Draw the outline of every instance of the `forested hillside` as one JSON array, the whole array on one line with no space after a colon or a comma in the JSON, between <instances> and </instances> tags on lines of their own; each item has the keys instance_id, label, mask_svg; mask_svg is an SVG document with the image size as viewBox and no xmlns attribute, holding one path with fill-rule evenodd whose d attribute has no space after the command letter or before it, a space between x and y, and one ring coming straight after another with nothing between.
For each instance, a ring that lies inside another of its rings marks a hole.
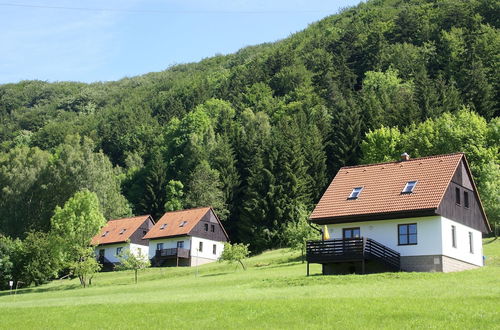
<instances>
[{"instance_id":1,"label":"forested hillside","mask_svg":"<svg viewBox=\"0 0 500 330\"><path fill-rule=\"evenodd\" d=\"M281 246L284 226L307 216L340 166L395 159L404 150L414 157L437 153L465 151L470 161L491 221L498 221L499 213L500 147L499 105L500 37L499 29L500 2L484 0L397 1L379 0L365 3L324 19L282 41L246 48L234 54L209 58L198 63L174 66L165 71L106 83L93 83L25 81L0 86L0 232L11 237L24 237L30 230L47 231L56 205L62 206L75 192L85 188L96 193L106 219L132 214L152 214L156 220L165 210L211 205L217 210L233 241L250 242L252 251Z\"/></svg>"}]
</instances>

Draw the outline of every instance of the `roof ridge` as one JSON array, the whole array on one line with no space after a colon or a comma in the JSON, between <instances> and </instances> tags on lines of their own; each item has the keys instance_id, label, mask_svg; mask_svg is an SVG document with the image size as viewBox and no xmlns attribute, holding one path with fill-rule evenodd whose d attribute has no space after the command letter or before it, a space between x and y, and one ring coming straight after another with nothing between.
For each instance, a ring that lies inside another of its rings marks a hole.
<instances>
[{"instance_id":1,"label":"roof ridge","mask_svg":"<svg viewBox=\"0 0 500 330\"><path fill-rule=\"evenodd\" d=\"M456 153L443 154L426 156L422 157L415 158L411 158L408 160L403 161L399 160L387 162L374 163L368 164L364 164L348 166L341 167L339 171L343 169L348 169L364 167L373 166L402 163L406 163L425 159L438 158L449 156L458 155L465 155L465 153L463 152L454 152Z\"/></svg>"},{"instance_id":2,"label":"roof ridge","mask_svg":"<svg viewBox=\"0 0 500 330\"><path fill-rule=\"evenodd\" d=\"M210 209L212 207L210 206L204 206L202 207L198 207L186 209L171 211L166 212L163 214L167 214L181 212L194 210L208 208L206 209Z\"/></svg>"},{"instance_id":3,"label":"roof ridge","mask_svg":"<svg viewBox=\"0 0 500 330\"><path fill-rule=\"evenodd\" d=\"M126 217L117 219L111 219L107 221L108 223L112 221L119 221L128 219L132 219L146 217L151 217L151 215L147 214L148 215L143 215L130 217Z\"/></svg>"}]
</instances>

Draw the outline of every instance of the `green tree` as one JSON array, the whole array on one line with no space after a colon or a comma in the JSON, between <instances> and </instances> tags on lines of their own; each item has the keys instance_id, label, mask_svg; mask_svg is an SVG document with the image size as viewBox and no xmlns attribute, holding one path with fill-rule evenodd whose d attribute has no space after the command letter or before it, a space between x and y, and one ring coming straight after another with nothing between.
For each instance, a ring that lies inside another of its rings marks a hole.
<instances>
[{"instance_id":1,"label":"green tree","mask_svg":"<svg viewBox=\"0 0 500 330\"><path fill-rule=\"evenodd\" d=\"M125 249L122 253L118 255L119 265L115 266L117 270L134 270L135 278L136 285L138 281L138 271L146 268L150 266L150 261L147 255L142 254L140 249L137 254L133 253L130 249Z\"/></svg>"},{"instance_id":2,"label":"green tree","mask_svg":"<svg viewBox=\"0 0 500 330\"><path fill-rule=\"evenodd\" d=\"M8 286L9 281L16 281L21 279L17 277L22 273L19 268L20 262L18 262L22 244L19 239L13 239L4 236L0 234L0 290L9 289L9 284Z\"/></svg>"},{"instance_id":3,"label":"green tree","mask_svg":"<svg viewBox=\"0 0 500 330\"><path fill-rule=\"evenodd\" d=\"M62 259L66 262L75 275L79 277L82 286L84 287L88 284L92 274L99 270L99 266L95 257L93 249L91 245L92 238L97 235L101 227L105 225L106 221L100 210L98 198L96 194L87 190L83 190L78 192L65 203L63 208L57 206L51 221L51 229L54 236L60 238L60 251Z\"/></svg>"},{"instance_id":4,"label":"green tree","mask_svg":"<svg viewBox=\"0 0 500 330\"><path fill-rule=\"evenodd\" d=\"M237 262L241 265L244 270L246 270L246 266L244 265L243 260L249 256L250 252L248 249L248 244L246 245L242 243L231 244L227 242L224 245L224 249L218 261L226 261L231 264L232 263Z\"/></svg>"},{"instance_id":5,"label":"green tree","mask_svg":"<svg viewBox=\"0 0 500 330\"><path fill-rule=\"evenodd\" d=\"M318 232L311 228L308 222L308 217L309 213L305 207L302 207L299 211L301 216L296 220L298 221L289 222L286 226L283 233L285 241L289 247L293 250L300 251L301 255L302 263L304 262L305 253L306 249L306 242L309 240L318 239Z\"/></svg>"},{"instance_id":6,"label":"green tree","mask_svg":"<svg viewBox=\"0 0 500 330\"><path fill-rule=\"evenodd\" d=\"M183 209L183 202L182 198L184 194L183 191L184 185L180 181L170 180L167 185L166 190L166 196L165 211L174 211Z\"/></svg>"}]
</instances>

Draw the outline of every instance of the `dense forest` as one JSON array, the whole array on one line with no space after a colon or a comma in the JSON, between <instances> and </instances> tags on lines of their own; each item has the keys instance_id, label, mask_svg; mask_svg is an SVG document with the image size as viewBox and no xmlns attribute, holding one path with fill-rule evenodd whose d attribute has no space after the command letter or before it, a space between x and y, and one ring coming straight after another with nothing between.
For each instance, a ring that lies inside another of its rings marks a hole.
<instances>
[{"instance_id":1,"label":"dense forest","mask_svg":"<svg viewBox=\"0 0 500 330\"><path fill-rule=\"evenodd\" d=\"M460 151L465 152L471 164L490 221L499 221L500 145L499 91L500 53L500 2L491 0L376 0L358 5L310 25L307 29L278 42L245 48L234 54L209 58L197 63L174 66L162 72L103 83L25 81L0 86L0 234L24 239L32 231L47 232L56 206L61 206L78 191L86 189L97 194L102 212L107 219L130 215L151 214L156 220L167 210L212 205L217 211L233 241L248 243L253 252L282 245L285 226L307 216L339 168L345 165L393 160L406 151L413 157Z\"/></svg>"}]
</instances>

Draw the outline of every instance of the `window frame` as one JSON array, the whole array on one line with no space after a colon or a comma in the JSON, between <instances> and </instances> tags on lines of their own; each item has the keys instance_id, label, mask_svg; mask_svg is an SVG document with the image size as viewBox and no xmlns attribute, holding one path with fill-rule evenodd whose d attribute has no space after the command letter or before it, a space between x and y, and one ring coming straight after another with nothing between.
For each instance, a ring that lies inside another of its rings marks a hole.
<instances>
[{"instance_id":1,"label":"window frame","mask_svg":"<svg viewBox=\"0 0 500 330\"><path fill-rule=\"evenodd\" d=\"M464 201L464 206L467 210L468 209L470 208L469 197L469 192L465 190L464 191L464 199L463 197Z\"/></svg>"},{"instance_id":2,"label":"window frame","mask_svg":"<svg viewBox=\"0 0 500 330\"><path fill-rule=\"evenodd\" d=\"M157 243L156 246L156 251L164 250L163 249L164 243Z\"/></svg>"},{"instance_id":3,"label":"window frame","mask_svg":"<svg viewBox=\"0 0 500 330\"><path fill-rule=\"evenodd\" d=\"M473 233L469 231L469 252L472 254L474 254L473 237Z\"/></svg>"},{"instance_id":4,"label":"window frame","mask_svg":"<svg viewBox=\"0 0 500 330\"><path fill-rule=\"evenodd\" d=\"M161 225L159 229L159 230L163 230L167 227L167 223L165 223Z\"/></svg>"},{"instance_id":5,"label":"window frame","mask_svg":"<svg viewBox=\"0 0 500 330\"><path fill-rule=\"evenodd\" d=\"M417 223L408 223L406 224L398 224L397 230L398 242L398 246L405 246L418 245L418 228ZM415 225L415 231L414 236L415 234L416 242L414 243L410 243L410 234L411 236L409 229L411 225ZM400 229L402 226L406 226L407 227L407 231L406 234L402 234L400 233ZM407 243L401 243L401 235L406 236L407 239Z\"/></svg>"},{"instance_id":6,"label":"window frame","mask_svg":"<svg viewBox=\"0 0 500 330\"><path fill-rule=\"evenodd\" d=\"M360 227L353 227L349 228L343 228L342 231L342 238L345 239L349 239L360 238L361 236L361 234ZM359 235L358 237L352 237L346 238L345 232L346 233L347 231L351 231L349 232L353 233L351 232L358 229Z\"/></svg>"},{"instance_id":7,"label":"window frame","mask_svg":"<svg viewBox=\"0 0 500 330\"><path fill-rule=\"evenodd\" d=\"M215 225L213 224L211 224L211 232L215 232Z\"/></svg>"},{"instance_id":8,"label":"window frame","mask_svg":"<svg viewBox=\"0 0 500 330\"><path fill-rule=\"evenodd\" d=\"M176 247L179 248L184 248L184 241L177 241L176 243Z\"/></svg>"},{"instance_id":9,"label":"window frame","mask_svg":"<svg viewBox=\"0 0 500 330\"><path fill-rule=\"evenodd\" d=\"M179 225L179 227L184 227L187 223L187 221L182 221Z\"/></svg>"},{"instance_id":10,"label":"window frame","mask_svg":"<svg viewBox=\"0 0 500 330\"><path fill-rule=\"evenodd\" d=\"M217 245L215 244L213 244L213 252L212 250L214 256L215 255L217 254Z\"/></svg>"},{"instance_id":11,"label":"window frame","mask_svg":"<svg viewBox=\"0 0 500 330\"><path fill-rule=\"evenodd\" d=\"M406 182L405 186L401 192L401 194L409 194L413 193L414 190L418 182L417 180L410 180L412 181L407 181L407 184ZM407 189L410 184L411 182L412 184L412 186L410 190L407 190Z\"/></svg>"},{"instance_id":12,"label":"window frame","mask_svg":"<svg viewBox=\"0 0 500 330\"><path fill-rule=\"evenodd\" d=\"M454 225L451 226L452 240L452 246L453 248L457 248L456 231L456 226Z\"/></svg>"},{"instance_id":13,"label":"window frame","mask_svg":"<svg viewBox=\"0 0 500 330\"><path fill-rule=\"evenodd\" d=\"M361 186L353 188L350 194L347 199L349 200L353 200L358 199L360 195L364 188L363 186Z\"/></svg>"},{"instance_id":14,"label":"window frame","mask_svg":"<svg viewBox=\"0 0 500 330\"><path fill-rule=\"evenodd\" d=\"M459 187L455 187L455 203L457 206L461 206L461 194L460 189Z\"/></svg>"},{"instance_id":15,"label":"window frame","mask_svg":"<svg viewBox=\"0 0 500 330\"><path fill-rule=\"evenodd\" d=\"M204 227L205 231L207 231L208 233L209 228L209 224L208 223L204 223Z\"/></svg>"},{"instance_id":16,"label":"window frame","mask_svg":"<svg viewBox=\"0 0 500 330\"><path fill-rule=\"evenodd\" d=\"M198 251L201 252L203 252L203 242L201 241L199 241L198 247Z\"/></svg>"},{"instance_id":17,"label":"window frame","mask_svg":"<svg viewBox=\"0 0 500 330\"><path fill-rule=\"evenodd\" d=\"M116 256L120 255L121 251L122 253L123 247L117 247L116 250Z\"/></svg>"}]
</instances>

